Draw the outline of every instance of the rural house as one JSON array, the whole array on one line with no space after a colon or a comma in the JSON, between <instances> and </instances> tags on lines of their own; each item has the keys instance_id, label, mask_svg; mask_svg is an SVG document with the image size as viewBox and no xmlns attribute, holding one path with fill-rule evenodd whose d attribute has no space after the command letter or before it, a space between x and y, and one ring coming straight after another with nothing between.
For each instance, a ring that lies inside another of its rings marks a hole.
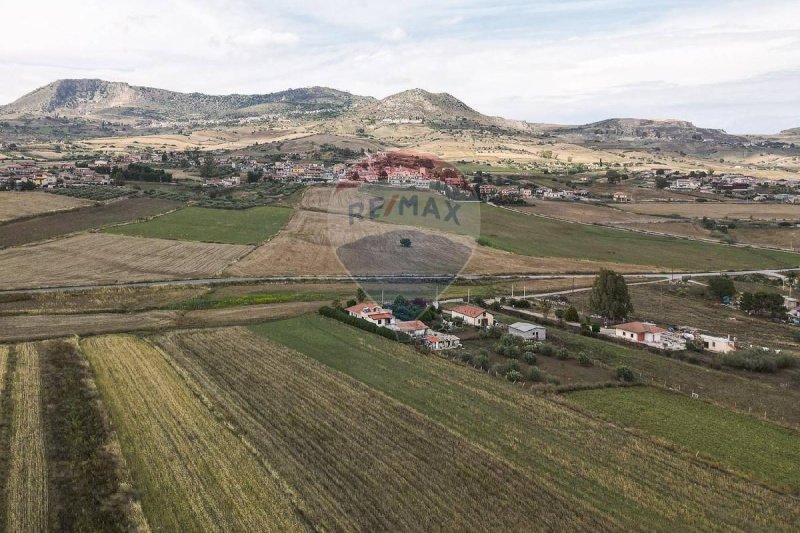
<instances>
[{"instance_id":1,"label":"rural house","mask_svg":"<svg viewBox=\"0 0 800 533\"><path fill-rule=\"evenodd\" d=\"M390 326L394 325L395 321L393 313L390 309L385 309L373 302L363 302L347 308L345 310L349 315L366 320L380 326Z\"/></svg>"},{"instance_id":2,"label":"rural house","mask_svg":"<svg viewBox=\"0 0 800 533\"><path fill-rule=\"evenodd\" d=\"M525 339L536 340L546 340L546 331L545 327L537 324L522 322L517 322L510 325L508 329L508 333Z\"/></svg>"},{"instance_id":3,"label":"rural house","mask_svg":"<svg viewBox=\"0 0 800 533\"><path fill-rule=\"evenodd\" d=\"M636 322L631 322L615 326L615 335L629 341L646 344L657 344L661 342L661 335L665 330L656 326L652 323Z\"/></svg>"},{"instance_id":4,"label":"rural house","mask_svg":"<svg viewBox=\"0 0 800 533\"><path fill-rule=\"evenodd\" d=\"M736 350L735 338L727 337L716 337L708 335L700 335L704 349L712 352L721 353L728 353Z\"/></svg>"},{"instance_id":5,"label":"rural house","mask_svg":"<svg viewBox=\"0 0 800 533\"><path fill-rule=\"evenodd\" d=\"M414 338L420 338L424 336L428 333L428 327L424 322L417 320L413 320L409 321L396 321L394 327L396 330L407 334Z\"/></svg>"},{"instance_id":6,"label":"rural house","mask_svg":"<svg viewBox=\"0 0 800 533\"><path fill-rule=\"evenodd\" d=\"M469 305L461 305L452 310L452 319L461 319L464 324L479 327L491 327L494 323L494 319L492 314L481 308Z\"/></svg>"},{"instance_id":7,"label":"rural house","mask_svg":"<svg viewBox=\"0 0 800 533\"><path fill-rule=\"evenodd\" d=\"M454 335L439 333L435 334L427 335L423 338L423 343L425 347L431 350L440 350L457 348L461 346L460 338Z\"/></svg>"}]
</instances>

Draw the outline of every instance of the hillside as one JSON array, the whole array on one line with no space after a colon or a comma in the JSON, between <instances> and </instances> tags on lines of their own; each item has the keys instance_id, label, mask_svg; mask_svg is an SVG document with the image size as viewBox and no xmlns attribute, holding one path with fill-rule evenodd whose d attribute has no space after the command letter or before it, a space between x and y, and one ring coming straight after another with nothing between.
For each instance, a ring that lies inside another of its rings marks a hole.
<instances>
[{"instance_id":1,"label":"hillside","mask_svg":"<svg viewBox=\"0 0 800 533\"><path fill-rule=\"evenodd\" d=\"M271 113L287 114L296 113L340 112L373 100L330 88L318 87L285 90L280 92L257 95L210 95L199 93L183 93L160 89L94 79L57 80L29 93L10 104L0 107L0 116L27 117L59 116L98 119L122 119L139 118L162 119L215 119Z\"/></svg>"},{"instance_id":2,"label":"hillside","mask_svg":"<svg viewBox=\"0 0 800 533\"><path fill-rule=\"evenodd\" d=\"M556 127L551 131L561 134L570 134L604 140L621 140L658 139L666 141L686 141L690 140L703 141L730 142L735 143L742 142L746 139L733 135L729 135L723 130L697 127L689 121L668 119L663 120L628 118L612 118L584 125Z\"/></svg>"}]
</instances>

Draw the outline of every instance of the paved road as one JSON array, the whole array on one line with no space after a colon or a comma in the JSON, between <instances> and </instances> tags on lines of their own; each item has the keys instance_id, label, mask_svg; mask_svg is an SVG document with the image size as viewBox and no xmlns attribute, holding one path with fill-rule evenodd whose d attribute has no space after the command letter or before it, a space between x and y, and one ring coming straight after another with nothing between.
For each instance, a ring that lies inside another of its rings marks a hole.
<instances>
[{"instance_id":1,"label":"paved road","mask_svg":"<svg viewBox=\"0 0 800 533\"><path fill-rule=\"evenodd\" d=\"M0 290L0 294L39 293L53 293L108 288L172 287L181 286L221 285L264 282L341 281L363 281L448 282L456 280L476 281L481 280L526 279L532 280L559 279L593 279L597 274L535 274L483 275L475 274L454 276L450 275L429 276L401 274L360 276L338 275L306 275L251 277L200 278L112 284L61 286L39 288L35 287L6 290ZM659 280L686 277L704 277L722 275L735 276L749 274L762 274L774 277L784 278L783 273L794 269L763 269L756 270L689 272L631 273L623 275L628 278L641 278Z\"/></svg>"}]
</instances>

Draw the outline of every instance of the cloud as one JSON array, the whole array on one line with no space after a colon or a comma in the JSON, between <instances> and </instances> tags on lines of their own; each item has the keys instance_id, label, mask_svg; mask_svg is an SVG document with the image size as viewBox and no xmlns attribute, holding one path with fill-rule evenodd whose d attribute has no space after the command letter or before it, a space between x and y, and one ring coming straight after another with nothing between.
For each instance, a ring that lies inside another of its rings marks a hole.
<instances>
[{"instance_id":1,"label":"cloud","mask_svg":"<svg viewBox=\"0 0 800 533\"><path fill-rule=\"evenodd\" d=\"M406 31L399 27L394 28L381 34L382 38L389 41L400 41L404 40L407 36Z\"/></svg>"}]
</instances>

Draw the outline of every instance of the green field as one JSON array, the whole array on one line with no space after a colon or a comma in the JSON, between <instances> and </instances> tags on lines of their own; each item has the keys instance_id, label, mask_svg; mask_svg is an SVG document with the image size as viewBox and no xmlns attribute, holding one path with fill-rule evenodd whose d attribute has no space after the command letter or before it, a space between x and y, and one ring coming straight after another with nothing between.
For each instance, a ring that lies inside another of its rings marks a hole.
<instances>
[{"instance_id":1,"label":"green field","mask_svg":"<svg viewBox=\"0 0 800 533\"><path fill-rule=\"evenodd\" d=\"M499 208L483 205L481 212L481 235L489 246L517 254L544 257L558 257L613 262L691 271L797 267L800 263L800 255L778 251L727 246L675 238L654 236L597 226L565 222L526 215Z\"/></svg>"},{"instance_id":2,"label":"green field","mask_svg":"<svg viewBox=\"0 0 800 533\"><path fill-rule=\"evenodd\" d=\"M616 423L635 428L673 443L723 464L729 468L776 487L800 493L800 434L754 417L741 414L678 394L648 387L635 387L574 392L566 396L569 400Z\"/></svg>"},{"instance_id":3,"label":"green field","mask_svg":"<svg viewBox=\"0 0 800 533\"><path fill-rule=\"evenodd\" d=\"M214 209L194 207L188 207L172 213L143 222L109 228L107 232L131 236L236 244L257 244L271 237L284 227L291 216L292 210L288 208L266 206L240 210Z\"/></svg>"},{"instance_id":4,"label":"green field","mask_svg":"<svg viewBox=\"0 0 800 533\"><path fill-rule=\"evenodd\" d=\"M405 346L318 316L308 316L256 326L253 331L297 350L380 391L419 412L514 465L542 487L567 497L573 510L598 517L611 529L696 529L719 530L755 528L791 530L800 524L800 511L795 500L739 477L727 475L687 454L628 433L611 424L584 415L545 396L530 393L523 388L434 356L427 356Z\"/></svg>"}]
</instances>

